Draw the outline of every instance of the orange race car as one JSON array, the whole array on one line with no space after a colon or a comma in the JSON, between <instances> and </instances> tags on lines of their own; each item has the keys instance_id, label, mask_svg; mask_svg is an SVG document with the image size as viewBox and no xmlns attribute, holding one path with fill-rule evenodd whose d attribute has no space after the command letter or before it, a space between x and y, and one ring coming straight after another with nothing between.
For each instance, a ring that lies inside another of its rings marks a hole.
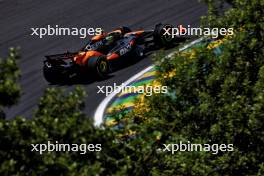
<instances>
[{"instance_id":1,"label":"orange race car","mask_svg":"<svg viewBox=\"0 0 264 176\"><path fill-rule=\"evenodd\" d=\"M164 31L172 28L172 26L168 24L157 24L153 30L144 30L132 31L127 27L121 27L107 33L103 33L102 35L97 35L92 38L84 48L77 52L69 52L61 54L51 55L45 56L46 58L44 61L43 72L46 80L51 83L56 83L70 80L77 77L86 77L88 74L94 76L94 77L105 78L112 69L114 65L140 58L144 56L144 52L151 46L157 47L166 46L170 46L174 41L172 37L168 35L164 35Z\"/></svg>"}]
</instances>

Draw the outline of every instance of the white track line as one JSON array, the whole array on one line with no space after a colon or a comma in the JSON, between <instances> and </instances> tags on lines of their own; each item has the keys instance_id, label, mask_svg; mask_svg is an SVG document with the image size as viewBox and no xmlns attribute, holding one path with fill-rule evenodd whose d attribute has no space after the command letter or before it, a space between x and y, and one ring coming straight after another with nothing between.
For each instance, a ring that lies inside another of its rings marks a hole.
<instances>
[{"instance_id":1,"label":"white track line","mask_svg":"<svg viewBox=\"0 0 264 176\"><path fill-rule=\"evenodd\" d=\"M121 85L119 86L117 90L114 91L110 94L100 103L95 112L94 117L94 124L95 126L99 126L103 123L103 119L105 110L107 107L109 103L112 99L113 98L119 93L120 93L121 89L127 86L141 76L150 70L155 66L153 65L150 66L144 69L135 75L133 76ZM173 55L174 54L180 51L182 51L197 43L198 43L204 39L205 38L200 38L186 45L179 49L179 51L175 51L166 56L168 57L172 57Z\"/></svg>"},{"instance_id":2,"label":"white track line","mask_svg":"<svg viewBox=\"0 0 264 176\"><path fill-rule=\"evenodd\" d=\"M155 66L151 65L138 73L137 74L133 76L125 82L114 91L105 98L100 104L97 108L97 109L94 116L94 125L97 126L101 125L101 124L103 121L104 112L107 106L112 99L113 98L122 90L122 88L126 86L135 80L142 75L150 70Z\"/></svg>"}]
</instances>

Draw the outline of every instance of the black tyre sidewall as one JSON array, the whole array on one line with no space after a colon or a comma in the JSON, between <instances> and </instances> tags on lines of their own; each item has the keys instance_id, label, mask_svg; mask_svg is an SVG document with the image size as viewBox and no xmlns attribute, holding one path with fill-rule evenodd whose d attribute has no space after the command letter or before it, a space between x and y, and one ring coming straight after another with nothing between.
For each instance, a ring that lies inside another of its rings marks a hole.
<instances>
[{"instance_id":1,"label":"black tyre sidewall","mask_svg":"<svg viewBox=\"0 0 264 176\"><path fill-rule=\"evenodd\" d=\"M47 81L52 84L56 83L59 81L59 77L61 76L59 76L57 71L53 68L52 67L50 68L45 65L43 67L43 73L44 77L46 80Z\"/></svg>"},{"instance_id":2,"label":"black tyre sidewall","mask_svg":"<svg viewBox=\"0 0 264 176\"><path fill-rule=\"evenodd\" d=\"M167 47L172 45L173 44L173 40L171 37L170 40L166 39L166 36L163 35L165 32L164 28L173 28L173 26L169 24L159 24L155 27L154 34L154 39L157 44L162 46L166 46Z\"/></svg>"},{"instance_id":3,"label":"black tyre sidewall","mask_svg":"<svg viewBox=\"0 0 264 176\"><path fill-rule=\"evenodd\" d=\"M93 73L93 74L97 74L95 75L100 78L104 78L107 77L107 76L109 72L109 64L105 57L101 56L97 57L91 57L90 60L89 58L87 63L88 71L89 71ZM101 65L103 61L106 65L106 71L101 72L103 71L100 68L100 63Z\"/></svg>"}]
</instances>

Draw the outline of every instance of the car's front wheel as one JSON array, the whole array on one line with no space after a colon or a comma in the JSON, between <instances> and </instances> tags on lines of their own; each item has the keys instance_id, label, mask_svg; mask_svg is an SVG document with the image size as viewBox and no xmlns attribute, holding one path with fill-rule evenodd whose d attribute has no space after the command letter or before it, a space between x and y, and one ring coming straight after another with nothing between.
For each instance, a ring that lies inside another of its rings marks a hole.
<instances>
[{"instance_id":1,"label":"car's front wheel","mask_svg":"<svg viewBox=\"0 0 264 176\"><path fill-rule=\"evenodd\" d=\"M172 32L173 26L169 24L159 24L157 25L156 26L154 32L154 39L156 44L157 42L157 44L162 46L169 47L174 44L174 40L172 36ZM168 31L170 32L165 32Z\"/></svg>"}]
</instances>

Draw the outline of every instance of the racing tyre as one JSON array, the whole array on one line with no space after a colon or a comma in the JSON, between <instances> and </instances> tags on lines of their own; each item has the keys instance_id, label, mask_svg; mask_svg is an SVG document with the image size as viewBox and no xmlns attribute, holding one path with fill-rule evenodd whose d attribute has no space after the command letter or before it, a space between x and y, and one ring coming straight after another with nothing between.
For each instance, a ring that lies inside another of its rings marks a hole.
<instances>
[{"instance_id":1,"label":"racing tyre","mask_svg":"<svg viewBox=\"0 0 264 176\"><path fill-rule=\"evenodd\" d=\"M102 78L106 78L109 72L109 64L105 57L101 56L97 57L93 57L89 58L87 64L88 70L92 72L93 73L95 73L97 77Z\"/></svg>"},{"instance_id":2,"label":"racing tyre","mask_svg":"<svg viewBox=\"0 0 264 176\"><path fill-rule=\"evenodd\" d=\"M50 63L46 62L43 67L43 73L44 77L46 80L47 81L52 84L54 84L58 82L59 78L58 72L54 69Z\"/></svg>"},{"instance_id":3,"label":"racing tyre","mask_svg":"<svg viewBox=\"0 0 264 176\"><path fill-rule=\"evenodd\" d=\"M169 24L159 24L155 26L154 35L154 40L156 44L167 47L173 46L172 45L174 41L172 37L171 33L173 26ZM170 29L170 35L168 34L164 35L166 32L165 28L166 30Z\"/></svg>"}]
</instances>

